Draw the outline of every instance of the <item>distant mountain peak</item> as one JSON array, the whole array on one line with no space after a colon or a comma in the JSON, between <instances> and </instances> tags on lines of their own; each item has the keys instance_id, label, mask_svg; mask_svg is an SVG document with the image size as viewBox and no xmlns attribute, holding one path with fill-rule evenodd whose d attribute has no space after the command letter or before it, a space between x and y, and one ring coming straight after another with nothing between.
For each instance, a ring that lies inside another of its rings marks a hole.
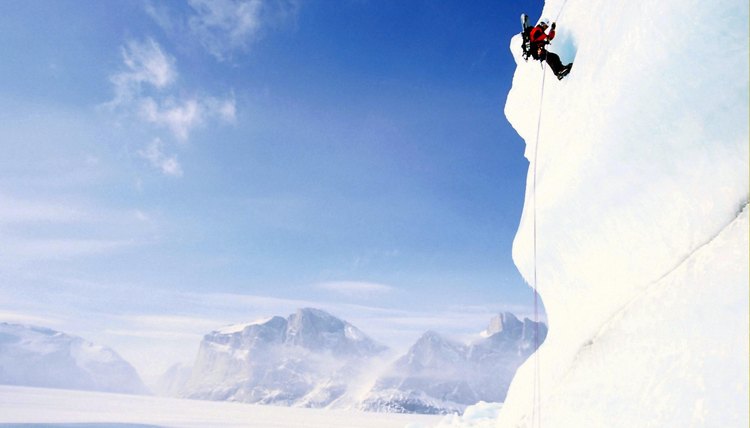
<instances>
[{"instance_id":1,"label":"distant mountain peak","mask_svg":"<svg viewBox=\"0 0 750 428\"><path fill-rule=\"evenodd\" d=\"M424 333L423 333L417 341L419 344L419 342L428 341L440 341L444 340L444 337L437 332L433 330L428 330Z\"/></svg>"},{"instance_id":2,"label":"distant mountain peak","mask_svg":"<svg viewBox=\"0 0 750 428\"><path fill-rule=\"evenodd\" d=\"M89 342L80 337L70 335L44 327L5 323L0 323L0 384L16 385L126 393L147 393L146 389L134 368L110 348Z\"/></svg>"},{"instance_id":3,"label":"distant mountain peak","mask_svg":"<svg viewBox=\"0 0 750 428\"><path fill-rule=\"evenodd\" d=\"M359 407L368 410L382 410L399 412L444 413L459 412L467 405L479 400L490 401L503 401L511 380L517 367L534 351L536 342L527 338L538 328L541 339L546 333L546 325L533 323L526 318L523 323L511 312L503 312L492 318L482 338L469 344L460 343L446 338L435 331L426 331L416 342L405 355L398 359L376 382Z\"/></svg>"},{"instance_id":4,"label":"distant mountain peak","mask_svg":"<svg viewBox=\"0 0 750 428\"><path fill-rule=\"evenodd\" d=\"M290 315L287 319L289 323L289 333L293 335L300 331L307 329L323 330L328 331L344 330L347 323L322 310L313 308L303 308L297 310L294 314Z\"/></svg>"},{"instance_id":5,"label":"distant mountain peak","mask_svg":"<svg viewBox=\"0 0 750 428\"><path fill-rule=\"evenodd\" d=\"M509 330L522 328L523 324L515 315L510 312L503 312L492 318L487 328L483 334L486 337Z\"/></svg>"},{"instance_id":6,"label":"distant mountain peak","mask_svg":"<svg viewBox=\"0 0 750 428\"><path fill-rule=\"evenodd\" d=\"M273 320L274 317L269 317L260 319L247 323L234 324L228 325L219 329L214 331L214 333L225 334L230 334L241 333L249 327L254 326L264 325Z\"/></svg>"},{"instance_id":7,"label":"distant mountain peak","mask_svg":"<svg viewBox=\"0 0 750 428\"><path fill-rule=\"evenodd\" d=\"M366 410L429 413L459 412L467 405L479 400L502 401L515 370L534 350L538 343L528 337L538 331L542 340L547 328L525 319L522 323L512 312L500 313L491 320L486 331L494 333L471 343L460 342L433 330L424 331L406 353L381 372L373 385L372 370L382 370L387 361L383 352L386 348L371 339L355 326L319 308L300 308L286 318L278 316L213 332L205 337L192 372L176 369L167 374L168 381L165 390L184 397L307 407L332 407L353 405Z\"/></svg>"},{"instance_id":8,"label":"distant mountain peak","mask_svg":"<svg viewBox=\"0 0 750 428\"><path fill-rule=\"evenodd\" d=\"M171 384L177 383L177 395L197 398L239 401L253 403L323 407L338 399L346 392L348 382L362 370L362 363L383 353L387 348L373 340L353 325L319 309L302 307L286 318L277 316L258 322L243 324L215 331L205 336L189 379L181 387L182 377L172 376ZM165 385L165 390L176 390L170 385Z\"/></svg>"}]
</instances>

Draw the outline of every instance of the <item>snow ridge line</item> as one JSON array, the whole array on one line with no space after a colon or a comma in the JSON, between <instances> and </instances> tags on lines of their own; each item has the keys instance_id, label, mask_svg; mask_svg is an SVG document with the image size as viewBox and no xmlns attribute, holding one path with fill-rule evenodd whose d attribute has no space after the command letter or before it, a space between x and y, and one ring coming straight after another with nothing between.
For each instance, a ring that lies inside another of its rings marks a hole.
<instances>
[{"instance_id":1,"label":"snow ridge line","mask_svg":"<svg viewBox=\"0 0 750 428\"><path fill-rule=\"evenodd\" d=\"M594 345L599 337L603 336L608 331L608 327L634 305L634 303L659 284L663 280L669 276L691 259L700 251L711 244L715 239L735 223L739 218L743 212L750 209L750 205L746 199L740 205L742 208L737 213L734 218L723 226L720 230L681 259L671 268L657 279L649 283L638 293L634 296L603 323L601 329L582 345L573 357L572 361L576 361L580 355ZM571 364L566 372L570 371L575 364Z\"/></svg>"},{"instance_id":2,"label":"snow ridge line","mask_svg":"<svg viewBox=\"0 0 750 428\"><path fill-rule=\"evenodd\" d=\"M661 281L672 273L691 258L694 254L710 244L725 230L737 220L744 210L748 209L748 201L746 200L739 205L743 208L736 213L735 217L721 228L720 228L718 232L699 245L692 251L677 262L675 266L670 269L657 279L651 282L644 287L644 291L651 288L655 284ZM629 301L626 306L630 304Z\"/></svg>"}]
</instances>

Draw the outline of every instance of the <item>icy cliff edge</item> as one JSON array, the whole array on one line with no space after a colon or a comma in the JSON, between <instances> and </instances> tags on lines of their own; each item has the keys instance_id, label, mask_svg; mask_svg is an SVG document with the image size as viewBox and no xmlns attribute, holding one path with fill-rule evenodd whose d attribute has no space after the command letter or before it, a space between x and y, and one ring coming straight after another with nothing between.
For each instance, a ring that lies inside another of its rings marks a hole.
<instances>
[{"instance_id":1,"label":"icy cliff edge","mask_svg":"<svg viewBox=\"0 0 750 428\"><path fill-rule=\"evenodd\" d=\"M542 15L557 21L558 35L549 50L560 53L564 63L575 61L572 73L561 82L535 62L524 62L520 55L520 39L514 38L510 47L518 65L505 109L507 118L527 143L526 156L530 163L524 209L514 245L514 261L528 283L533 284L535 267L537 287L545 304L550 330L540 351L542 426L721 426L716 422L747 425L748 293L748 61L748 4L740 0L635 2L548 0ZM518 372L500 416L500 427L529 426L532 416L533 356ZM721 378L736 379L723 387L714 380Z\"/></svg>"}]
</instances>

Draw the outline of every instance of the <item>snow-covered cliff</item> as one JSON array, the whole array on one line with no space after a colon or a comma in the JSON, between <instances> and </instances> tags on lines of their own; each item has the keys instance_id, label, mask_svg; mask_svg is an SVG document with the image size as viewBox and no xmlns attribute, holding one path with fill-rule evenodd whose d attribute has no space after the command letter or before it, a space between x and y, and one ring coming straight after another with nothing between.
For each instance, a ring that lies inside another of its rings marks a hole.
<instances>
[{"instance_id":1,"label":"snow-covered cliff","mask_svg":"<svg viewBox=\"0 0 750 428\"><path fill-rule=\"evenodd\" d=\"M111 349L88 342L81 338L45 328L5 323L0 323L0 384L128 393L142 394L148 392L134 368Z\"/></svg>"},{"instance_id":2,"label":"snow-covered cliff","mask_svg":"<svg viewBox=\"0 0 750 428\"><path fill-rule=\"evenodd\" d=\"M525 279L538 288L547 312L549 333L536 361L533 356L518 371L496 425L503 427L581 427L748 426L748 3L741 0L678 0L614 2L605 0L548 0L541 15L557 21L558 34L549 49L576 63L569 77L559 82L538 63L521 59L518 36L510 45L518 65L504 112L527 145L526 156L530 163L524 210L514 245L514 260ZM541 398L534 402L535 362L540 364L537 392Z\"/></svg>"}]
</instances>

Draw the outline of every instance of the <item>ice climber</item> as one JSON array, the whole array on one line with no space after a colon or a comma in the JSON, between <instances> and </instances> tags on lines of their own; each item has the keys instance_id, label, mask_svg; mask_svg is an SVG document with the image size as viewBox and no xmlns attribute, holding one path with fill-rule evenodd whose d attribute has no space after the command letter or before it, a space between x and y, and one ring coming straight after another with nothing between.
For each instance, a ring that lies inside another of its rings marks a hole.
<instances>
[{"instance_id":1,"label":"ice climber","mask_svg":"<svg viewBox=\"0 0 750 428\"><path fill-rule=\"evenodd\" d=\"M549 27L549 20L544 17L530 32L529 36L530 48L530 53L533 58L540 61L546 61L557 78L561 79L569 73L572 67L573 63L563 65L558 55L552 52L547 51L546 47L555 36L556 23L553 22ZM549 32L546 31L549 28Z\"/></svg>"}]
</instances>

